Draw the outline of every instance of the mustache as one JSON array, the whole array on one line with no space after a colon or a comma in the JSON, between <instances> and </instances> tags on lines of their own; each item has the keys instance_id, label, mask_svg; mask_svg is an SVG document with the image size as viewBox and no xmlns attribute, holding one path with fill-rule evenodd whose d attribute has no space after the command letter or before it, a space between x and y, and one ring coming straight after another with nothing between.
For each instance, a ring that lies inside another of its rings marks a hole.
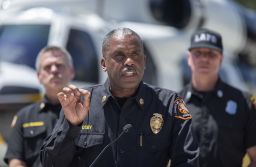
<instances>
[{"instance_id":1,"label":"mustache","mask_svg":"<svg viewBox=\"0 0 256 167\"><path fill-rule=\"evenodd\" d=\"M137 72L137 69L133 66L125 66L121 71L122 73L131 72Z\"/></svg>"},{"instance_id":2,"label":"mustache","mask_svg":"<svg viewBox=\"0 0 256 167\"><path fill-rule=\"evenodd\" d=\"M50 78L51 79L55 79L56 78L60 79L64 77L63 76L62 74L52 74Z\"/></svg>"}]
</instances>

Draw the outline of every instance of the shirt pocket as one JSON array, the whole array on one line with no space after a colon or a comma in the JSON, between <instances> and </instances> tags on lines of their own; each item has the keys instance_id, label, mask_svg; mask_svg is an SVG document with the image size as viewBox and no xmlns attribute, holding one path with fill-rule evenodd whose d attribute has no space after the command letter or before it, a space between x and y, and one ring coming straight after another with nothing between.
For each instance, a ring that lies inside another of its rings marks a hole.
<instances>
[{"instance_id":1,"label":"shirt pocket","mask_svg":"<svg viewBox=\"0 0 256 167\"><path fill-rule=\"evenodd\" d=\"M75 142L77 146L81 147L82 148L88 148L99 145L102 145L104 140L104 133L102 132L94 132L86 133L80 132L80 135Z\"/></svg>"},{"instance_id":2,"label":"shirt pocket","mask_svg":"<svg viewBox=\"0 0 256 167\"><path fill-rule=\"evenodd\" d=\"M25 155L26 159L28 159L38 155L41 147L45 138L46 138L46 127L44 126L38 126L36 127L28 127L23 129L24 145Z\"/></svg>"},{"instance_id":3,"label":"shirt pocket","mask_svg":"<svg viewBox=\"0 0 256 167\"><path fill-rule=\"evenodd\" d=\"M141 148L145 151L150 153L161 152L165 150L168 150L169 144L170 143L165 135L146 134L144 135L140 135L139 138L139 144Z\"/></svg>"},{"instance_id":4,"label":"shirt pocket","mask_svg":"<svg viewBox=\"0 0 256 167\"><path fill-rule=\"evenodd\" d=\"M137 162L136 166L141 167L147 166L147 167L166 166L168 159L168 154L170 143L169 139L168 139L167 135L151 134L145 134L143 135L139 135L139 148L134 154L136 153L137 155Z\"/></svg>"}]
</instances>

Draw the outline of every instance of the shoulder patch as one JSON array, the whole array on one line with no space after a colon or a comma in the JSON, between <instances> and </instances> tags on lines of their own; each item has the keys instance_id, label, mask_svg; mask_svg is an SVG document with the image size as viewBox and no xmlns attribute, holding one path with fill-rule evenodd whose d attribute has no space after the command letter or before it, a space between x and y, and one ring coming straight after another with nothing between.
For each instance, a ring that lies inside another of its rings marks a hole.
<instances>
[{"instance_id":1,"label":"shoulder patch","mask_svg":"<svg viewBox=\"0 0 256 167\"><path fill-rule=\"evenodd\" d=\"M175 99L175 107L177 110L175 114L175 118L181 119L184 120L188 120L192 118L192 116L189 112L185 103L181 97L179 97Z\"/></svg>"},{"instance_id":2,"label":"shoulder patch","mask_svg":"<svg viewBox=\"0 0 256 167\"><path fill-rule=\"evenodd\" d=\"M11 128L13 128L16 124L18 118L19 117L15 115L13 118L12 122L11 123Z\"/></svg>"}]
</instances>

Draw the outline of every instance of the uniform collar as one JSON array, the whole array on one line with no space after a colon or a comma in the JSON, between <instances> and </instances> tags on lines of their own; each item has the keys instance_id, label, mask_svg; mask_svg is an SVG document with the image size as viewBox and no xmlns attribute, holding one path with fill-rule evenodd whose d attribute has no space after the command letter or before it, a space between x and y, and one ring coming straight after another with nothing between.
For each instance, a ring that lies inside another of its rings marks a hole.
<instances>
[{"instance_id":1,"label":"uniform collar","mask_svg":"<svg viewBox=\"0 0 256 167\"><path fill-rule=\"evenodd\" d=\"M61 105L59 104L53 104L50 102L48 97L47 96L43 96L45 97L41 100L43 101L40 101L38 107L39 107L38 111L41 112L47 111L49 110L56 111L61 110Z\"/></svg>"},{"instance_id":2,"label":"uniform collar","mask_svg":"<svg viewBox=\"0 0 256 167\"><path fill-rule=\"evenodd\" d=\"M139 106L142 108L144 107L145 100L144 100L146 96L145 84L142 81L139 85L138 89L136 91L135 95L129 98L134 98ZM110 91L110 85L109 80L105 80L107 81L104 84L104 90L102 91L101 100L102 104L105 105L110 99L114 99L114 97Z\"/></svg>"},{"instance_id":3,"label":"uniform collar","mask_svg":"<svg viewBox=\"0 0 256 167\"><path fill-rule=\"evenodd\" d=\"M222 98L224 94L224 86L223 82L220 77L219 77L215 86L215 87L212 91L206 92L201 92L194 89L191 82L190 83L187 87L185 98L184 97L185 102L187 102L194 96L198 98L203 99L206 94L209 95L209 94L219 97L217 98Z\"/></svg>"}]
</instances>

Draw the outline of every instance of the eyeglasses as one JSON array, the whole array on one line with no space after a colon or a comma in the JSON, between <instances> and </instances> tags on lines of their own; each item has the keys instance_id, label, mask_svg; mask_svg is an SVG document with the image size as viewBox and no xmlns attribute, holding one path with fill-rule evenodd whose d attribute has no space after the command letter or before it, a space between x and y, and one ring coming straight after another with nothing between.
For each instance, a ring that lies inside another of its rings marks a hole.
<instances>
[{"instance_id":1,"label":"eyeglasses","mask_svg":"<svg viewBox=\"0 0 256 167\"><path fill-rule=\"evenodd\" d=\"M206 57L210 59L213 59L219 56L220 55L222 55L217 51L202 51L197 50L189 52L195 57L197 58Z\"/></svg>"}]
</instances>

